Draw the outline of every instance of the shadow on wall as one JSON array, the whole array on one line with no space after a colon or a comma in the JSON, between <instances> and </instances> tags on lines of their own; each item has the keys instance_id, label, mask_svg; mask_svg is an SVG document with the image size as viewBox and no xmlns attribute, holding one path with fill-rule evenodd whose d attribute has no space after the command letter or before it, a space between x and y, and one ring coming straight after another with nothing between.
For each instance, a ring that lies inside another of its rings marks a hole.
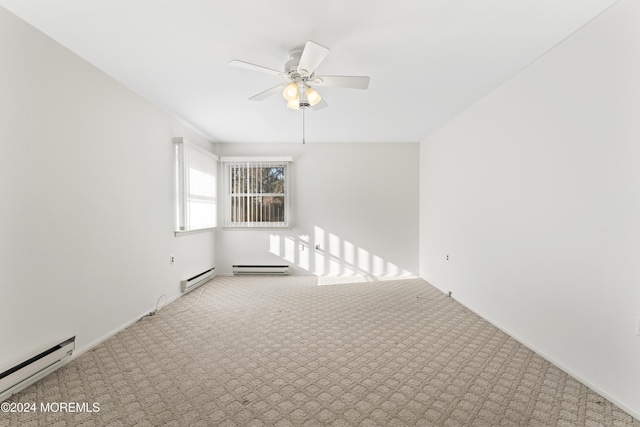
<instances>
[{"instance_id":1,"label":"shadow on wall","mask_svg":"<svg viewBox=\"0 0 640 427\"><path fill-rule=\"evenodd\" d=\"M317 226L314 226L314 236L302 235L294 236L279 234L271 234L269 252L283 259L296 266L297 268L318 276L350 276L370 278L381 277L416 277L413 273L407 271L375 254Z\"/></svg>"}]
</instances>

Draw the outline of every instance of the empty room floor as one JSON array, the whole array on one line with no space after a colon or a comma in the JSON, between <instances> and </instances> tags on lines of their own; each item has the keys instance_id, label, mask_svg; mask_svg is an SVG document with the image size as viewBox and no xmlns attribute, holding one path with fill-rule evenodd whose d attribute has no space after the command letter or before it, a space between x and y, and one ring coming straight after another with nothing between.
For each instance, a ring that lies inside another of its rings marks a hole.
<instances>
[{"instance_id":1,"label":"empty room floor","mask_svg":"<svg viewBox=\"0 0 640 427\"><path fill-rule=\"evenodd\" d=\"M320 285L318 278L306 276L250 277L218 277L158 311L157 315L143 319L11 398L9 402L87 402L90 407L97 402L100 411L0 413L0 426L340 426L640 426L640 422L421 279L413 279Z\"/></svg>"}]
</instances>

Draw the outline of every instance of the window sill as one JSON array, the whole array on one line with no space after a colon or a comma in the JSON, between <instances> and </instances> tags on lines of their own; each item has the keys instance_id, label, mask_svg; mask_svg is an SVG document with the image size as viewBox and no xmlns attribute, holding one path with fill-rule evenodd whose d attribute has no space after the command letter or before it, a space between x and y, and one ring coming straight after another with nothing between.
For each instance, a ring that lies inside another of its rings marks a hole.
<instances>
[{"instance_id":1,"label":"window sill","mask_svg":"<svg viewBox=\"0 0 640 427\"><path fill-rule=\"evenodd\" d=\"M178 230L174 231L175 237L179 237L181 236L200 233L206 232L210 232L214 231L217 227L208 227L210 228L205 228L190 230Z\"/></svg>"},{"instance_id":2,"label":"window sill","mask_svg":"<svg viewBox=\"0 0 640 427\"><path fill-rule=\"evenodd\" d=\"M228 226L224 226L221 228L225 231L251 231L268 230L266 231L272 230L270 231L277 230L289 230L293 228L292 226L274 226L252 227L244 227Z\"/></svg>"}]
</instances>

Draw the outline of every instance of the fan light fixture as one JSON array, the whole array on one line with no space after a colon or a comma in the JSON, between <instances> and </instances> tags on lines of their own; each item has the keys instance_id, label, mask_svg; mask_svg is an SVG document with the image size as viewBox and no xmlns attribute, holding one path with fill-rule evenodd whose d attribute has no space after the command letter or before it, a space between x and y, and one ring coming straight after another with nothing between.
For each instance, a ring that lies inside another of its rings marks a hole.
<instances>
[{"instance_id":1,"label":"fan light fixture","mask_svg":"<svg viewBox=\"0 0 640 427\"><path fill-rule=\"evenodd\" d=\"M287 107L291 109L298 110L299 108L299 101L297 97L296 98L287 102Z\"/></svg>"},{"instance_id":2,"label":"fan light fixture","mask_svg":"<svg viewBox=\"0 0 640 427\"><path fill-rule=\"evenodd\" d=\"M310 106L314 106L320 102L322 98L321 97L318 92L313 89L312 87L308 86L306 86L306 90L305 91L307 97L308 103L309 101Z\"/></svg>"},{"instance_id":3,"label":"fan light fixture","mask_svg":"<svg viewBox=\"0 0 640 427\"><path fill-rule=\"evenodd\" d=\"M283 96L285 100L290 101L297 99L298 95L298 84L295 82L290 82L285 88L283 92Z\"/></svg>"},{"instance_id":4,"label":"fan light fixture","mask_svg":"<svg viewBox=\"0 0 640 427\"><path fill-rule=\"evenodd\" d=\"M317 105L322 99L318 92L305 83L301 83L301 88L295 81L286 86L283 92L283 96L287 101L287 107L291 109L297 110L301 108L305 108ZM295 88L295 95L293 91Z\"/></svg>"}]
</instances>

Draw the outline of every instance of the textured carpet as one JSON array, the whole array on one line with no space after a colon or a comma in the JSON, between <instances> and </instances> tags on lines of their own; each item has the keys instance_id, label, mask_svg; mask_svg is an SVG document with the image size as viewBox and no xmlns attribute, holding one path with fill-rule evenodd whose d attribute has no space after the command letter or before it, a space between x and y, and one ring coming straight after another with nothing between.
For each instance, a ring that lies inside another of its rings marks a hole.
<instances>
[{"instance_id":1,"label":"textured carpet","mask_svg":"<svg viewBox=\"0 0 640 427\"><path fill-rule=\"evenodd\" d=\"M0 413L0 426L439 426L640 426L640 422L420 279L318 286L316 277L219 277L134 325L11 398L14 403L75 402L99 405L99 412L88 412L86 405L73 408L79 411Z\"/></svg>"}]
</instances>

